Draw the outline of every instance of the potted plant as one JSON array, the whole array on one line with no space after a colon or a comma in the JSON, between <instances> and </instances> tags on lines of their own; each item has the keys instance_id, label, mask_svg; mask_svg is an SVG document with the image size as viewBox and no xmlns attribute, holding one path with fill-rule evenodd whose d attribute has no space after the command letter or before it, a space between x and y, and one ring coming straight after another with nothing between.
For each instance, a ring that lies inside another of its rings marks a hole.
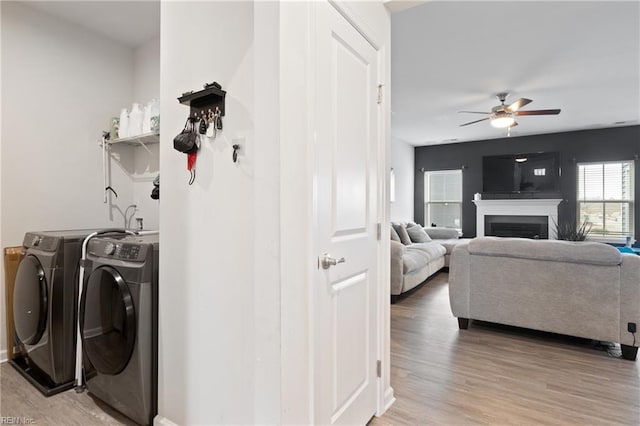
<instances>
[{"instance_id":1,"label":"potted plant","mask_svg":"<svg viewBox=\"0 0 640 426\"><path fill-rule=\"evenodd\" d=\"M572 220L568 221L561 221L557 223L554 218L554 223L556 230L556 236L558 240L577 241L584 241L587 237L592 227L592 223L587 221L585 218L582 223L578 226L577 222Z\"/></svg>"}]
</instances>

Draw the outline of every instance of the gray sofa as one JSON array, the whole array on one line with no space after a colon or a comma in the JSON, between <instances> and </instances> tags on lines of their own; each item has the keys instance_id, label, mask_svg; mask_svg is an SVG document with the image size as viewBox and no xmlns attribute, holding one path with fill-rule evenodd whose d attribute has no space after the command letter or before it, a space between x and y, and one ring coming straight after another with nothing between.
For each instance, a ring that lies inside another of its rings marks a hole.
<instances>
[{"instance_id":1,"label":"gray sofa","mask_svg":"<svg viewBox=\"0 0 640 426\"><path fill-rule=\"evenodd\" d=\"M639 343L628 329L628 323L640 325L640 256L620 253L616 248L602 243L486 237L472 239L467 245L460 245L453 250L449 278L449 292L452 314L458 318L460 329L467 329L469 319L474 319L597 340L620 343L624 359L635 359Z\"/></svg>"},{"instance_id":2,"label":"gray sofa","mask_svg":"<svg viewBox=\"0 0 640 426\"><path fill-rule=\"evenodd\" d=\"M391 232L391 294L394 301L397 296L414 288L444 267L448 265L449 256L457 240L458 234L456 230L445 228L423 228L412 222L407 223L393 222ZM402 233L401 228L412 231L413 240L406 234L401 240L397 233ZM418 227L425 231L423 236L418 235L412 227Z\"/></svg>"},{"instance_id":3,"label":"gray sofa","mask_svg":"<svg viewBox=\"0 0 640 426\"><path fill-rule=\"evenodd\" d=\"M470 239L460 239L461 234L455 229L439 227L425 227L424 229L434 242L436 242L444 247L446 251L444 259L445 267L449 267L450 263L450 257L453 250L457 245L467 243Z\"/></svg>"}]
</instances>

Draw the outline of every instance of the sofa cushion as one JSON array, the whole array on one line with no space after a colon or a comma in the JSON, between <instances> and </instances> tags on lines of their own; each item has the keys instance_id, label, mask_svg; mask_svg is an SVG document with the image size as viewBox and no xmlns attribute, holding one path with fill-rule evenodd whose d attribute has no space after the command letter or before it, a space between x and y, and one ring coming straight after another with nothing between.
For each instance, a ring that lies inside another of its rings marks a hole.
<instances>
[{"instance_id":1,"label":"sofa cushion","mask_svg":"<svg viewBox=\"0 0 640 426\"><path fill-rule=\"evenodd\" d=\"M417 251L422 253L425 257L425 261L429 262L435 259L435 258L444 256L446 253L446 249L440 244L436 242L427 242L425 243L417 243L407 246L407 252L412 251Z\"/></svg>"},{"instance_id":2,"label":"sofa cushion","mask_svg":"<svg viewBox=\"0 0 640 426\"><path fill-rule=\"evenodd\" d=\"M418 226L413 226L408 228L407 229L408 235L413 243L422 243L431 242L432 240L422 227Z\"/></svg>"},{"instance_id":3,"label":"sofa cushion","mask_svg":"<svg viewBox=\"0 0 640 426\"><path fill-rule=\"evenodd\" d=\"M390 225L390 239L393 241L401 242L398 234L392 225L391 227Z\"/></svg>"},{"instance_id":4,"label":"sofa cushion","mask_svg":"<svg viewBox=\"0 0 640 426\"><path fill-rule=\"evenodd\" d=\"M427 263L425 254L419 251L415 250L407 250L403 256L402 260L403 262L403 273L405 274L413 272L418 270L424 267Z\"/></svg>"},{"instance_id":5,"label":"sofa cushion","mask_svg":"<svg viewBox=\"0 0 640 426\"><path fill-rule=\"evenodd\" d=\"M468 249L470 254L486 256L497 256L537 260L587 264L609 266L622 264L622 256L616 248L606 244L594 242L576 242L556 240L538 240L515 238L479 237L470 241Z\"/></svg>"},{"instance_id":6,"label":"sofa cushion","mask_svg":"<svg viewBox=\"0 0 640 426\"><path fill-rule=\"evenodd\" d=\"M406 246L406 251L403 256L403 273L405 274L414 272L423 268L431 262L439 258L444 256L444 248L440 245L431 241L430 243L419 243Z\"/></svg>"},{"instance_id":7,"label":"sofa cushion","mask_svg":"<svg viewBox=\"0 0 640 426\"><path fill-rule=\"evenodd\" d=\"M444 247L446 251L446 254L449 255L453 252L453 250L456 246L464 244L468 244L471 239L464 239L455 238L453 239L441 240L437 240L436 242Z\"/></svg>"},{"instance_id":8,"label":"sofa cushion","mask_svg":"<svg viewBox=\"0 0 640 426\"><path fill-rule=\"evenodd\" d=\"M460 234L458 230L452 228L436 227L425 227L424 229L429 236L433 239L450 239L459 238Z\"/></svg>"},{"instance_id":9,"label":"sofa cushion","mask_svg":"<svg viewBox=\"0 0 640 426\"><path fill-rule=\"evenodd\" d=\"M401 242L406 245L410 245L412 243L410 238L407 232L406 225L402 223L398 223L392 222L392 226L396 231L399 237Z\"/></svg>"}]
</instances>

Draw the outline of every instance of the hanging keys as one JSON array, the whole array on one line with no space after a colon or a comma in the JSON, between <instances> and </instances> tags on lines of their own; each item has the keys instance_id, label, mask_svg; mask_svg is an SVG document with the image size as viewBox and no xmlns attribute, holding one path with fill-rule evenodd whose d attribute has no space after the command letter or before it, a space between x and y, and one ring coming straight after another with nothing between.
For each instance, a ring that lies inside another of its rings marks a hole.
<instances>
[{"instance_id":1,"label":"hanging keys","mask_svg":"<svg viewBox=\"0 0 640 426\"><path fill-rule=\"evenodd\" d=\"M214 137L215 132L215 128L214 113L210 110L209 109L207 116L207 126L206 135L209 139L210 138Z\"/></svg>"},{"instance_id":2,"label":"hanging keys","mask_svg":"<svg viewBox=\"0 0 640 426\"><path fill-rule=\"evenodd\" d=\"M202 114L200 119L199 126L199 133L202 134L206 134L207 130L207 119L205 115L203 114Z\"/></svg>"},{"instance_id":3,"label":"hanging keys","mask_svg":"<svg viewBox=\"0 0 640 426\"><path fill-rule=\"evenodd\" d=\"M219 108L217 106L215 115L216 117L216 122L215 122L217 131L218 130L222 130L223 128L222 120L221 116L221 112Z\"/></svg>"}]
</instances>

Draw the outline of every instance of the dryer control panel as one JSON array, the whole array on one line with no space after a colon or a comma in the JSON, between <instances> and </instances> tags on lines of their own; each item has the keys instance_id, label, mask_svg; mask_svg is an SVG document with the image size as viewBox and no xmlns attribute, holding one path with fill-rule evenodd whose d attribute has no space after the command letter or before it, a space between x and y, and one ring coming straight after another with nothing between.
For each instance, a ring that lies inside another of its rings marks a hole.
<instances>
[{"instance_id":1,"label":"dryer control panel","mask_svg":"<svg viewBox=\"0 0 640 426\"><path fill-rule=\"evenodd\" d=\"M113 239L94 239L89 242L88 252L93 255L100 257L112 258L129 261L143 261L146 259L148 248L148 244L139 244L124 242Z\"/></svg>"},{"instance_id":2,"label":"dryer control panel","mask_svg":"<svg viewBox=\"0 0 640 426\"><path fill-rule=\"evenodd\" d=\"M41 250L46 251L52 252L56 250L60 242L60 238L34 233L29 232L25 234L23 242L23 246L27 248L36 248Z\"/></svg>"}]
</instances>

